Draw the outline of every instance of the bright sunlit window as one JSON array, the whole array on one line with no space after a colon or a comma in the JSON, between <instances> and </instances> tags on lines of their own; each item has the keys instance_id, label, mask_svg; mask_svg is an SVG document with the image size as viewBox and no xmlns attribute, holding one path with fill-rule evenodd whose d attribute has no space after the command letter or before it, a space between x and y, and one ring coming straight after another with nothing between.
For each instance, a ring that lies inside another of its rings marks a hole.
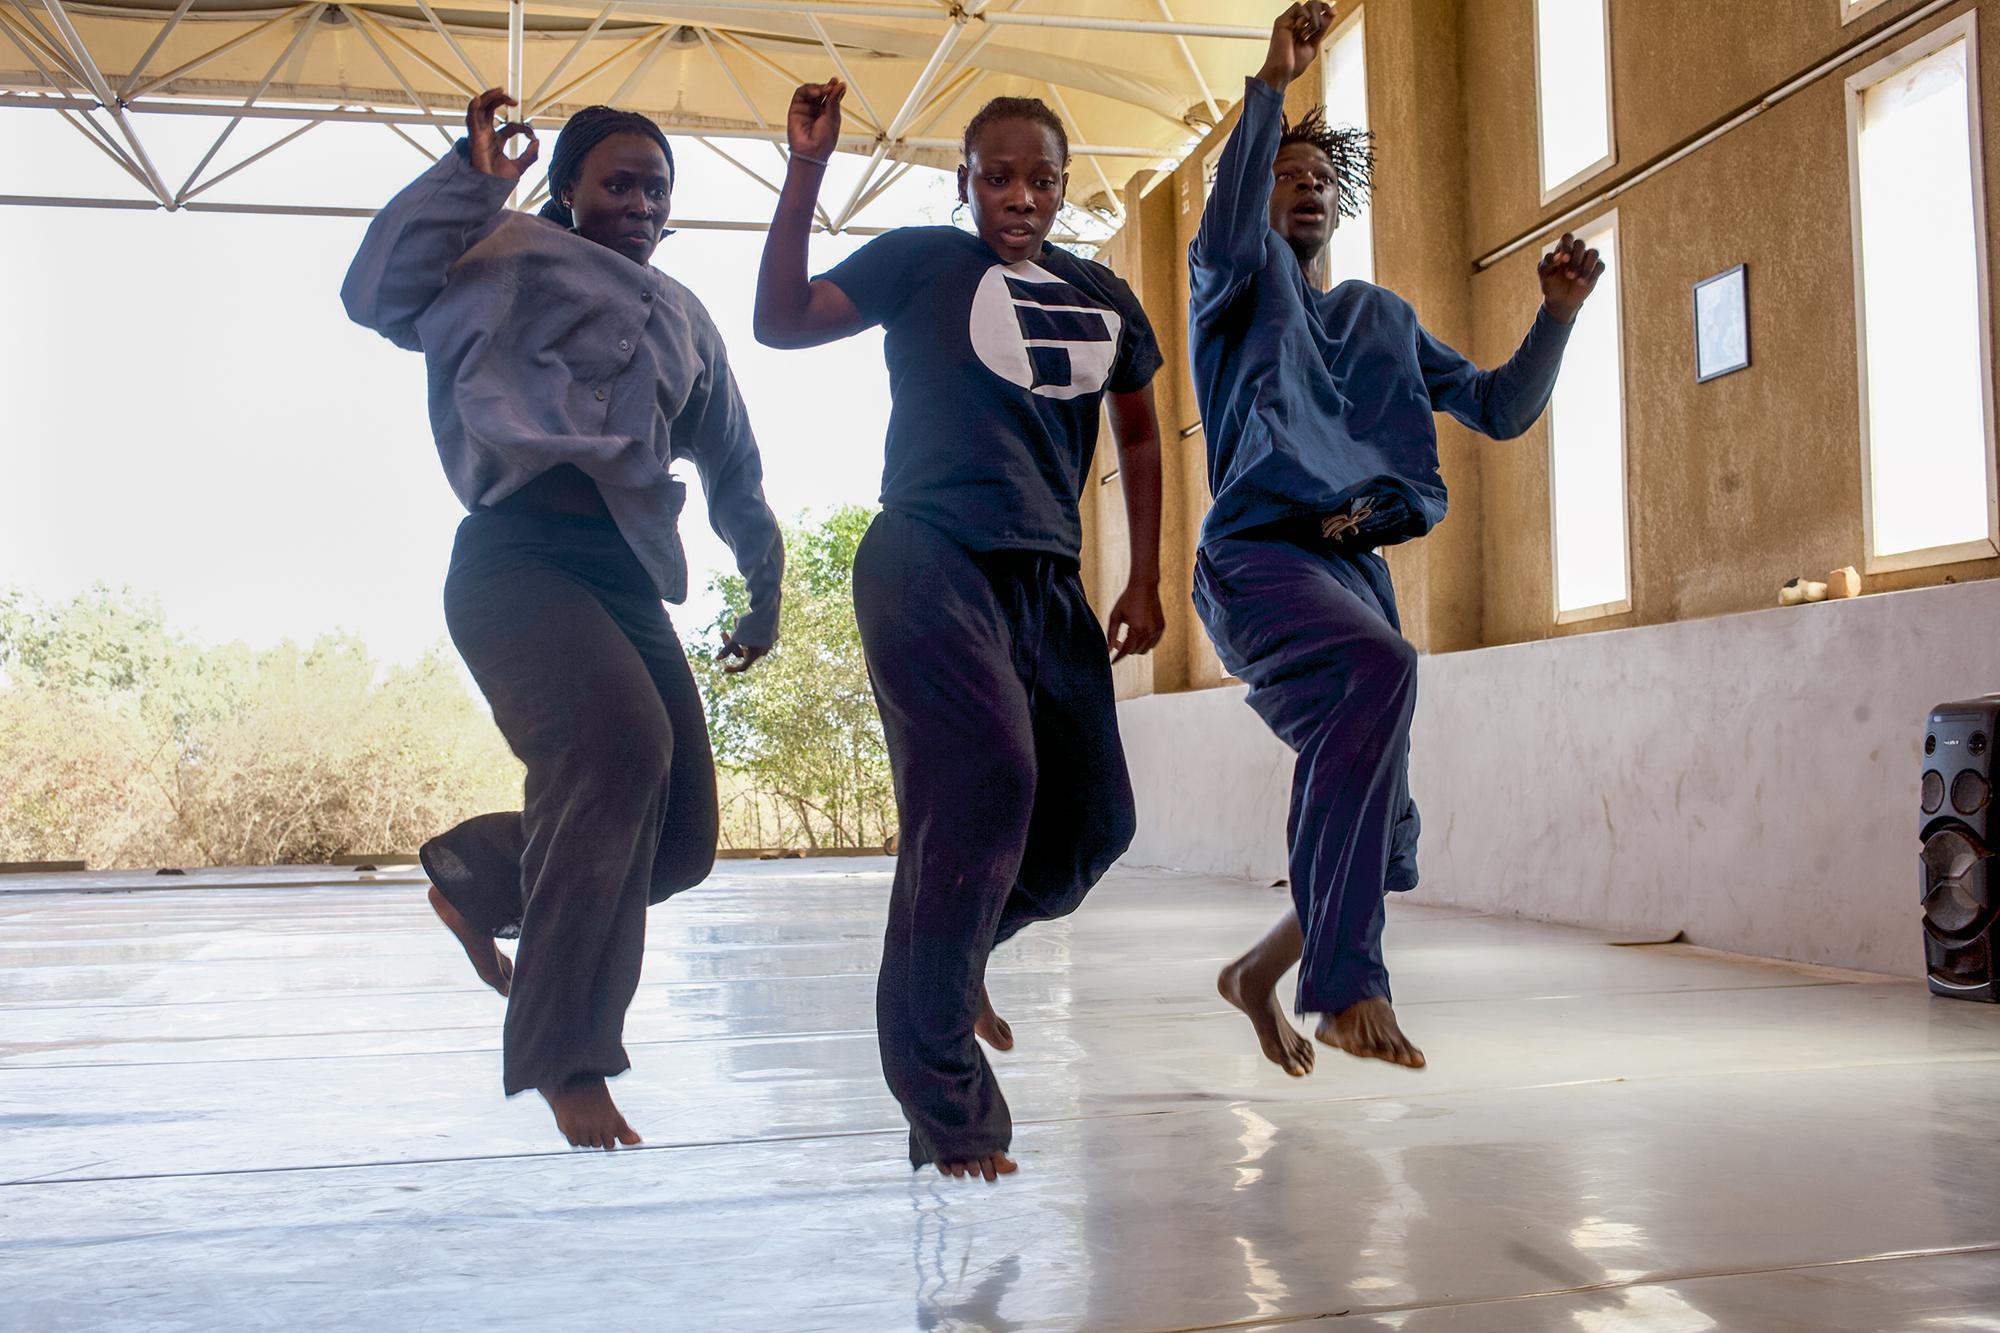
<instances>
[{"instance_id":1,"label":"bright sunlit window","mask_svg":"<svg viewBox=\"0 0 2000 1333\"><path fill-rule=\"evenodd\" d=\"M1979 155L1977 94L1967 72L1976 69L1974 15L1968 15L1847 81L1857 278L1867 550L1870 569L1892 569L1989 556L1996 552L1994 450L1983 211L1976 185Z\"/></svg>"},{"instance_id":2,"label":"bright sunlit window","mask_svg":"<svg viewBox=\"0 0 2000 1333\"><path fill-rule=\"evenodd\" d=\"M1324 103L1329 123L1338 126L1352 126L1366 131L1369 127L1365 42L1365 11L1357 8L1338 30L1322 58ZM1328 287L1350 279L1374 282L1372 205L1365 205L1357 218L1342 217L1329 243L1327 255Z\"/></svg>"},{"instance_id":3,"label":"bright sunlit window","mask_svg":"<svg viewBox=\"0 0 2000 1333\"><path fill-rule=\"evenodd\" d=\"M1614 162L1607 0L1536 0L1536 57L1541 175L1544 203Z\"/></svg>"},{"instance_id":4,"label":"bright sunlit window","mask_svg":"<svg viewBox=\"0 0 2000 1333\"><path fill-rule=\"evenodd\" d=\"M1585 244L1599 250L1606 270L1576 321L1549 410L1550 475L1557 620L1562 623L1629 610L1625 448L1617 216L1615 212L1577 232Z\"/></svg>"}]
</instances>

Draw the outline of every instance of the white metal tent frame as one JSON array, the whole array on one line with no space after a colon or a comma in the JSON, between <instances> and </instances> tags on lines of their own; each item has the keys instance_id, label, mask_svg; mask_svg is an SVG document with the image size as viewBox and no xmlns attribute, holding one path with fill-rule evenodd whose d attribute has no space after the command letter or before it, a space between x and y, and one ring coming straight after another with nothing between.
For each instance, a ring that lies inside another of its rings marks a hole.
<instances>
[{"instance_id":1,"label":"white metal tent frame","mask_svg":"<svg viewBox=\"0 0 2000 1333\"><path fill-rule=\"evenodd\" d=\"M1042 94L1074 130L1070 201L1112 225L1122 219L1119 189L1141 173L1171 167L1221 115L1210 75L1242 65L1242 39L1268 39L1268 27L1177 18L1191 12L1240 15L1243 5L1212 0L1067 0L1060 14L1028 12L1033 0L923 0L917 4L820 0L463 0L441 7L425 0L114 0L0 0L0 105L58 115L137 186L140 197L0 195L0 204L365 217L373 208L217 201L210 191L326 123L376 124L433 160L452 143L468 97L488 86L505 86L540 130L552 130L590 101L631 106L715 154L775 195L783 178L784 108L793 86L836 72L850 85L840 149L866 161L846 199L819 208L818 230L868 232L855 219L914 166L954 167L959 145L938 128L975 95ZM209 149L178 187L163 174L133 118L138 114L217 118L225 122ZM232 161L223 157L233 133L248 120L297 122L296 129ZM777 159L770 174L743 158L742 141L771 142ZM764 224L675 218L674 226L756 230ZM545 197L545 179L521 202L531 207ZM1144 8L1148 16L1100 12Z\"/></svg>"}]
</instances>

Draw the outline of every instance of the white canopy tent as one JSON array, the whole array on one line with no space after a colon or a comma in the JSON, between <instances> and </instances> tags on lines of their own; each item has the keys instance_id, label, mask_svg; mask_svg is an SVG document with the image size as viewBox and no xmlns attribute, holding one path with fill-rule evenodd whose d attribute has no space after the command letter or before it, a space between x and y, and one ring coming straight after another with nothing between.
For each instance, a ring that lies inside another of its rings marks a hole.
<instances>
[{"instance_id":1,"label":"white canopy tent","mask_svg":"<svg viewBox=\"0 0 2000 1333\"><path fill-rule=\"evenodd\" d=\"M861 214L914 166L951 167L958 161L957 127L987 97L1037 95L1056 108L1072 131L1071 202L1112 223L1120 217L1119 191L1136 176L1175 165L1218 118L1269 23L1266 7L1230 0L714 0L326 0L274 6L268 0L0 0L0 105L59 115L133 182L131 196L0 195L0 203L362 216L369 207L229 202L213 193L238 173L324 124L370 123L435 157L462 129L464 102L482 87L506 86L540 130L551 130L581 106L604 101L641 111L775 191L782 172L785 109L795 85L839 73L849 84L842 149L866 159L852 192L822 206L822 231L862 231ZM147 115L215 118L214 144L181 182L163 174L140 129ZM296 127L248 153L229 154L231 136L247 120L291 121ZM756 226L676 217L675 226Z\"/></svg>"}]
</instances>

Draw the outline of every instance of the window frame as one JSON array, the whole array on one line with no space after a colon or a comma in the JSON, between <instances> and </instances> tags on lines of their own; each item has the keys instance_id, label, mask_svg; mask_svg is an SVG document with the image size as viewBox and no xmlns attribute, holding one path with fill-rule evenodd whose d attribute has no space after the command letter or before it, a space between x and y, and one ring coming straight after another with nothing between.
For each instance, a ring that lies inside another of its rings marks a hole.
<instances>
[{"instance_id":1,"label":"window frame","mask_svg":"<svg viewBox=\"0 0 2000 1333\"><path fill-rule=\"evenodd\" d=\"M1633 608L1632 538L1626 366L1624 339L1623 296L1626 286L1619 212L1614 208L1571 230L1578 238L1602 251L1607 241L1611 248L1616 283L1612 316L1615 323L1614 345L1618 364L1617 404L1618 473L1620 480L1619 516L1624 569L1624 597L1610 602L1564 610L1561 605L1560 560L1561 543L1557 509L1556 434L1561 427L1553 397L1546 417L1550 544L1551 610L1555 626L1566 626L1630 613Z\"/></svg>"},{"instance_id":2,"label":"window frame","mask_svg":"<svg viewBox=\"0 0 2000 1333\"><path fill-rule=\"evenodd\" d=\"M1360 31L1364 92L1363 107L1370 123L1362 125L1363 130L1372 130L1372 109L1366 103L1368 68L1366 37L1365 4L1358 4L1336 26L1321 48L1320 99L1322 105L1329 104L1330 77L1332 72L1331 49L1358 27ZM1372 195L1367 206L1371 221L1367 261L1368 272L1361 278L1372 284L1376 279L1378 267L1372 219L1373 200ZM1337 227L1330 236L1323 253L1329 287L1337 285L1330 265L1338 231ZM1340 225L1347 225L1356 220L1342 219Z\"/></svg>"},{"instance_id":3,"label":"window frame","mask_svg":"<svg viewBox=\"0 0 2000 1333\"><path fill-rule=\"evenodd\" d=\"M1611 5L1608 0L1596 0L1602 14L1604 86L1604 118L1607 146L1606 155L1552 186L1541 185L1539 203L1546 206L1617 164L1618 150L1614 109L1615 97L1612 57ZM1536 110L1535 134L1537 149L1538 185L1547 180L1545 122L1542 70L1542 28L1543 0L1533 0L1532 41L1533 45Z\"/></svg>"},{"instance_id":4,"label":"window frame","mask_svg":"<svg viewBox=\"0 0 2000 1333\"><path fill-rule=\"evenodd\" d=\"M1855 321L1864 574L1888 573L1985 559L2000 555L2000 468L1996 468L1996 429L1991 300L1986 213L1986 166L1982 140L1977 15L1976 9L1906 43L1847 78L1844 88ZM1860 136L1862 94L1910 66L1962 40L1967 48L1966 108L1968 119L1975 276L1979 328L1987 523L1986 538L1878 556L1875 552L1871 409L1869 387L1868 336L1861 197Z\"/></svg>"}]
</instances>

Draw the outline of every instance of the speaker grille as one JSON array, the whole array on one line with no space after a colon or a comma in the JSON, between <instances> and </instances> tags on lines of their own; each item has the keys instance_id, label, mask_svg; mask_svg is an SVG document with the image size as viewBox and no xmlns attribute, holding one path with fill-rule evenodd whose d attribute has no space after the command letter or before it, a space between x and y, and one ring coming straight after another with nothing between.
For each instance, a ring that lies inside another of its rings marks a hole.
<instances>
[{"instance_id":1,"label":"speaker grille","mask_svg":"<svg viewBox=\"0 0 2000 1333\"><path fill-rule=\"evenodd\" d=\"M1930 974L1953 986L1966 987L1984 984L1991 978L1992 966L1990 938L1982 934L1974 937L1962 946L1940 950L1930 961Z\"/></svg>"},{"instance_id":2,"label":"speaker grille","mask_svg":"<svg viewBox=\"0 0 2000 1333\"><path fill-rule=\"evenodd\" d=\"M1984 808L1991 796L1991 789L1985 778L1975 770L1968 769L1960 771L1954 778L1951 785L1951 798L1954 808L1962 814L1971 815Z\"/></svg>"},{"instance_id":3,"label":"speaker grille","mask_svg":"<svg viewBox=\"0 0 2000 1333\"><path fill-rule=\"evenodd\" d=\"M1984 852L1963 829L1951 828L1937 833L1924 843L1921 855L1926 874L1926 886L1935 886L1945 881L1963 878L1976 866Z\"/></svg>"},{"instance_id":4,"label":"speaker grille","mask_svg":"<svg viewBox=\"0 0 2000 1333\"><path fill-rule=\"evenodd\" d=\"M1980 902L1968 881L1952 880L1941 884L1926 897L1923 907L1926 920L1938 935L1950 937L1964 936L1984 928L1985 920L1984 904Z\"/></svg>"},{"instance_id":5,"label":"speaker grille","mask_svg":"<svg viewBox=\"0 0 2000 1333\"><path fill-rule=\"evenodd\" d=\"M1935 814L1943 803L1945 792L1944 781L1941 774L1935 770L1926 770L1922 776L1921 797L1922 811L1926 814Z\"/></svg>"}]
</instances>

